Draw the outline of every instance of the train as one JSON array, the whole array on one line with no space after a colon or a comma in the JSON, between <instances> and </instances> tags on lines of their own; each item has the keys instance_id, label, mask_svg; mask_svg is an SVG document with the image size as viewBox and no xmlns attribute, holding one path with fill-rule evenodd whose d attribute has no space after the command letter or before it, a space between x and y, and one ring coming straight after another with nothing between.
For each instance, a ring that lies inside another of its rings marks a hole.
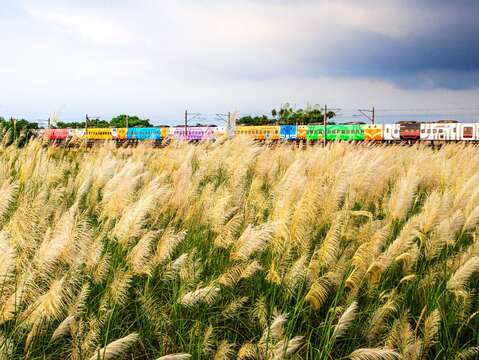
<instances>
[{"instance_id":1,"label":"train","mask_svg":"<svg viewBox=\"0 0 479 360\"><path fill-rule=\"evenodd\" d=\"M318 142L329 141L366 142L384 142L388 143L403 142L410 143L420 141L438 142L457 141L479 141L479 124L473 123L461 123L454 121L421 122L411 121L403 121L395 123L374 124L356 123L330 124L246 126L238 125L229 131L224 126L189 126L134 128L98 128L76 129L45 129L42 135L47 141L55 143L73 143L83 140L89 142L114 141L119 144L149 141L159 144L173 140L194 142L213 141L225 136L245 136L257 141L268 142Z\"/></svg>"}]
</instances>

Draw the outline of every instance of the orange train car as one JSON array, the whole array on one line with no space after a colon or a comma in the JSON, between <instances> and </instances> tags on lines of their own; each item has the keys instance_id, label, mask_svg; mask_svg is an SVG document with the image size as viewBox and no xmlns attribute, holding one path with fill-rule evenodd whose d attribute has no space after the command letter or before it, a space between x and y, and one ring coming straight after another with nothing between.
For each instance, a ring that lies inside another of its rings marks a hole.
<instances>
[{"instance_id":1,"label":"orange train car","mask_svg":"<svg viewBox=\"0 0 479 360\"><path fill-rule=\"evenodd\" d=\"M302 140L306 141L306 136L308 128L308 126L306 125L298 125L297 128L297 138L298 140Z\"/></svg>"},{"instance_id":2,"label":"orange train car","mask_svg":"<svg viewBox=\"0 0 479 360\"><path fill-rule=\"evenodd\" d=\"M117 135L116 139L121 141L125 141L127 138L127 128L118 128L116 129Z\"/></svg>"},{"instance_id":3,"label":"orange train car","mask_svg":"<svg viewBox=\"0 0 479 360\"><path fill-rule=\"evenodd\" d=\"M363 132L364 130L364 141L382 141L384 138L384 126L381 124L367 124L369 125L364 125Z\"/></svg>"}]
</instances>

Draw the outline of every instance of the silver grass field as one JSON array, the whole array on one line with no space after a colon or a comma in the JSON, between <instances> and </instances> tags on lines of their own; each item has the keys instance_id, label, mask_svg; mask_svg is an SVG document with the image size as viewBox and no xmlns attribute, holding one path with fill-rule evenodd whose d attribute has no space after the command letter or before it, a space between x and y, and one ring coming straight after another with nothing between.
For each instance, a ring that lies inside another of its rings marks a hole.
<instances>
[{"instance_id":1,"label":"silver grass field","mask_svg":"<svg viewBox=\"0 0 479 360\"><path fill-rule=\"evenodd\" d=\"M239 139L198 145L175 143L159 150L143 145L133 149L120 149L107 145L89 150L48 147L35 140L22 149L0 147L0 359L149 359L476 359L479 355L479 157L476 147L452 144L437 150L420 146L367 147L342 143L300 149L286 144L270 147Z\"/></svg>"}]
</instances>

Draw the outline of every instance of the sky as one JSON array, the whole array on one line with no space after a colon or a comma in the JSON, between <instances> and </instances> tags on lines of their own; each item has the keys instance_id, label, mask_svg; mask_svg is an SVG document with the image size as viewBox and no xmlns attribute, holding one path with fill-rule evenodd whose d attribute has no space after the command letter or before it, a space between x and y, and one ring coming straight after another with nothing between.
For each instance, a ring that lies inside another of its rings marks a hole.
<instances>
[{"instance_id":1,"label":"sky","mask_svg":"<svg viewBox=\"0 0 479 360\"><path fill-rule=\"evenodd\" d=\"M338 109L339 117L349 121L359 108L376 108L377 120L384 122L400 119L458 119L464 121L479 121L479 3L475 0L221 0L62 0L0 0L0 83L0 116L44 120L56 113L63 121L82 120L86 114L107 119L122 112L150 118L155 124L181 122L185 110L203 114L198 119L215 119L214 114L238 111L240 115L265 114L287 102L297 108L318 104Z\"/></svg>"}]
</instances>

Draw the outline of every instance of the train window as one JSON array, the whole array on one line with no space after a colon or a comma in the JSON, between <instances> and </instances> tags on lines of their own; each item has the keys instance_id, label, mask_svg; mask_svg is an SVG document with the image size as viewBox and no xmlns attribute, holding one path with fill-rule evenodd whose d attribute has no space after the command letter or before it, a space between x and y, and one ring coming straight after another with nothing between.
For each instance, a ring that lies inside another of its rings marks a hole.
<instances>
[{"instance_id":1,"label":"train window","mask_svg":"<svg viewBox=\"0 0 479 360\"><path fill-rule=\"evenodd\" d=\"M430 134L431 133L431 129L427 129L427 133Z\"/></svg>"},{"instance_id":2,"label":"train window","mask_svg":"<svg viewBox=\"0 0 479 360\"><path fill-rule=\"evenodd\" d=\"M397 134L398 133L398 129L395 129L394 132L395 133Z\"/></svg>"},{"instance_id":3,"label":"train window","mask_svg":"<svg viewBox=\"0 0 479 360\"><path fill-rule=\"evenodd\" d=\"M425 134L423 133L425 133L425 129L421 129L421 133Z\"/></svg>"},{"instance_id":4,"label":"train window","mask_svg":"<svg viewBox=\"0 0 479 360\"><path fill-rule=\"evenodd\" d=\"M390 131L389 127L388 129L387 127L386 132L389 133Z\"/></svg>"},{"instance_id":5,"label":"train window","mask_svg":"<svg viewBox=\"0 0 479 360\"><path fill-rule=\"evenodd\" d=\"M463 129L463 133L465 137L472 137L473 132L473 128L471 127L464 127Z\"/></svg>"},{"instance_id":6,"label":"train window","mask_svg":"<svg viewBox=\"0 0 479 360\"><path fill-rule=\"evenodd\" d=\"M434 134L437 133L437 129L433 129L433 132Z\"/></svg>"},{"instance_id":7,"label":"train window","mask_svg":"<svg viewBox=\"0 0 479 360\"><path fill-rule=\"evenodd\" d=\"M444 132L443 129L439 129L438 131L439 133L443 133Z\"/></svg>"},{"instance_id":8,"label":"train window","mask_svg":"<svg viewBox=\"0 0 479 360\"><path fill-rule=\"evenodd\" d=\"M456 133L456 128L453 128L453 132Z\"/></svg>"}]
</instances>

